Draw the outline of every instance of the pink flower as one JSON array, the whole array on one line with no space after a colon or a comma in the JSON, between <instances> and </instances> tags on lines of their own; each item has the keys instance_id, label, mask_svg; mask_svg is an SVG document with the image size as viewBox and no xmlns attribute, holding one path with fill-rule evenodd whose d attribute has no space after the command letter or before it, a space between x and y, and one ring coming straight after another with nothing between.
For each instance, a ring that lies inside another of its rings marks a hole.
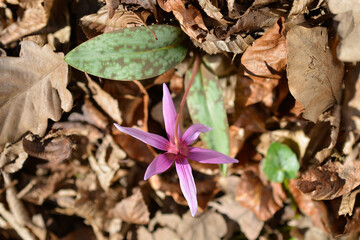
<instances>
[{"instance_id":1,"label":"pink flower","mask_svg":"<svg viewBox=\"0 0 360 240\"><path fill-rule=\"evenodd\" d=\"M196 215L198 204L196 194L196 188L191 167L187 159L190 159L198 162L216 164L236 163L239 161L223 154L212 150L194 147L189 147L197 138L200 133L204 133L212 129L202 124L195 124L188 128L182 136L178 133L179 139L175 142L175 125L177 114L170 94L166 84L163 84L163 112L166 131L169 140L168 140L161 136L139 130L134 128L122 127L116 123L115 126L122 132L128 134L137 139L160 150L167 151L164 153L159 155L151 162L146 171L144 178L146 180L152 176L166 171L175 161L175 166L179 177L180 185L183 194L189 205L192 217ZM178 147L176 144L178 141Z\"/></svg>"}]
</instances>

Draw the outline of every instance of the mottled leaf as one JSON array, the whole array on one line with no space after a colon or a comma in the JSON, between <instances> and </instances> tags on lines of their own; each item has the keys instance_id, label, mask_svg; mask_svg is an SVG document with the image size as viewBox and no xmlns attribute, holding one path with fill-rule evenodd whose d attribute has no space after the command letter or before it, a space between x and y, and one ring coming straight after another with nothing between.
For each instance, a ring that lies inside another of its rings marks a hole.
<instances>
[{"instance_id":1,"label":"mottled leaf","mask_svg":"<svg viewBox=\"0 0 360 240\"><path fill-rule=\"evenodd\" d=\"M154 25L149 27L156 35L158 40L155 39L153 34L145 27L138 27L120 30L100 35L82 44L73 50L65 57L65 61L74 67L80 70L96 76L117 80L139 80L153 77L161 74L169 70L174 67L183 60L187 52L187 48L184 44L187 36L179 28L167 25Z\"/></svg>"},{"instance_id":2,"label":"mottled leaf","mask_svg":"<svg viewBox=\"0 0 360 240\"><path fill-rule=\"evenodd\" d=\"M274 182L283 182L285 177L287 179L296 178L297 172L299 169L299 165L296 154L286 145L278 142L273 142L270 146L263 164L263 170L266 175L268 179Z\"/></svg>"},{"instance_id":3,"label":"mottled leaf","mask_svg":"<svg viewBox=\"0 0 360 240\"><path fill-rule=\"evenodd\" d=\"M217 76L213 74L203 65L201 65L197 73L193 84L190 89L187 99L187 104L193 123L201 123L211 128L213 130L201 135L201 138L207 148L212 149L227 155L229 154L230 150L229 130L228 121L220 88L218 84ZM225 165L222 165L223 172L226 171ZM192 73L188 72L188 79Z\"/></svg>"}]
</instances>

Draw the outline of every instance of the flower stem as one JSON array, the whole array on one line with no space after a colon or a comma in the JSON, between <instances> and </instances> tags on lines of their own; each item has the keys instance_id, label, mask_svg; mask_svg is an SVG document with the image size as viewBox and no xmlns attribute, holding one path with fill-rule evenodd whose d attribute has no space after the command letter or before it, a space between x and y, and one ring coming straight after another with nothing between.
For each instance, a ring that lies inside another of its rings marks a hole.
<instances>
[{"instance_id":1,"label":"flower stem","mask_svg":"<svg viewBox=\"0 0 360 240\"><path fill-rule=\"evenodd\" d=\"M181 101L180 105L176 119L175 128L175 144L178 148L179 146L179 140L178 135L179 123L183 107L184 107L187 96L189 92L190 88L193 83L198 69L199 61L199 56L196 52L195 54L195 58L194 62L193 67L191 78L186 89Z\"/></svg>"}]
</instances>

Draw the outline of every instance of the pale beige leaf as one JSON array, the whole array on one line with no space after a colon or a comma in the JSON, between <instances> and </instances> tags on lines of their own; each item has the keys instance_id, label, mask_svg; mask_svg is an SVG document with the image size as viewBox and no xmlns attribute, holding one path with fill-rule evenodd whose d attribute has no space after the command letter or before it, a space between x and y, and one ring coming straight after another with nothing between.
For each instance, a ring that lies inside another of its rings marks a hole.
<instances>
[{"instance_id":1,"label":"pale beige leaf","mask_svg":"<svg viewBox=\"0 0 360 240\"><path fill-rule=\"evenodd\" d=\"M329 8L332 14L336 14L334 18L337 28L338 35L340 36L340 42L337 49L337 55L340 60L349 62L356 61L360 61L360 45L358 44L360 36L360 2L357 0L327 0Z\"/></svg>"},{"instance_id":2,"label":"pale beige leaf","mask_svg":"<svg viewBox=\"0 0 360 240\"><path fill-rule=\"evenodd\" d=\"M21 141L19 141L15 144L7 144L4 149L0 154L0 169L4 169L4 172L9 173L14 173L21 169L26 159L27 159L28 155L24 150Z\"/></svg>"},{"instance_id":3,"label":"pale beige leaf","mask_svg":"<svg viewBox=\"0 0 360 240\"><path fill-rule=\"evenodd\" d=\"M298 0L294 1L290 11L289 16L290 17L296 16L305 13L307 10L307 6L313 2L315 1L313 0Z\"/></svg>"},{"instance_id":4,"label":"pale beige leaf","mask_svg":"<svg viewBox=\"0 0 360 240\"><path fill-rule=\"evenodd\" d=\"M25 41L21 43L22 48L20 53L20 57L0 57L0 70L1 74L0 81L0 145L14 141L21 137L25 132L30 131L35 134L42 135L45 133L47 127L48 119L56 121L60 119L63 111L70 111L72 107L72 95L66 88L68 81L68 67L63 59L63 55L54 53L48 45L41 47L30 41Z\"/></svg>"},{"instance_id":5,"label":"pale beige leaf","mask_svg":"<svg viewBox=\"0 0 360 240\"><path fill-rule=\"evenodd\" d=\"M221 213L227 215L231 219L238 223L242 231L248 239L257 239L264 225L264 221L259 220L253 212L249 209L240 205L235 199L235 198L229 195L225 195L219 199L215 202L210 202L209 205L213 207Z\"/></svg>"},{"instance_id":6,"label":"pale beige leaf","mask_svg":"<svg viewBox=\"0 0 360 240\"><path fill-rule=\"evenodd\" d=\"M360 189L358 189L348 194L342 196L342 198L340 206L338 212L339 215L346 215L351 216L353 215L353 211L357 195L360 191Z\"/></svg>"},{"instance_id":7,"label":"pale beige leaf","mask_svg":"<svg viewBox=\"0 0 360 240\"><path fill-rule=\"evenodd\" d=\"M0 32L0 42L5 45L13 41L19 40L22 37L35 32L41 29L46 26L48 20L48 16L47 12L41 4L37 7L31 8L26 9L22 17L18 18L17 22L11 24Z\"/></svg>"},{"instance_id":8,"label":"pale beige leaf","mask_svg":"<svg viewBox=\"0 0 360 240\"><path fill-rule=\"evenodd\" d=\"M303 117L314 122L316 122L321 114L335 104L341 101L343 69L343 64L337 61L333 56L328 44L328 37L326 28L320 27L311 28L303 26L288 24L289 30L286 36L288 53L287 64L287 73L289 88L292 95L304 106L305 110Z\"/></svg>"},{"instance_id":9,"label":"pale beige leaf","mask_svg":"<svg viewBox=\"0 0 360 240\"><path fill-rule=\"evenodd\" d=\"M188 211L183 217L181 224L178 225L177 231L182 237L182 239L193 240L217 240L222 238L226 234L227 230L227 226L225 221L223 217L218 213L213 210L208 210L203 214L196 218L192 217Z\"/></svg>"},{"instance_id":10,"label":"pale beige leaf","mask_svg":"<svg viewBox=\"0 0 360 240\"><path fill-rule=\"evenodd\" d=\"M136 189L134 194L131 196L122 200L121 202L117 203L115 207L111 210L110 211L110 215L114 217L130 223L139 224L145 224L149 223L149 217L150 213L149 212L146 204L145 203L141 192L140 189Z\"/></svg>"}]
</instances>

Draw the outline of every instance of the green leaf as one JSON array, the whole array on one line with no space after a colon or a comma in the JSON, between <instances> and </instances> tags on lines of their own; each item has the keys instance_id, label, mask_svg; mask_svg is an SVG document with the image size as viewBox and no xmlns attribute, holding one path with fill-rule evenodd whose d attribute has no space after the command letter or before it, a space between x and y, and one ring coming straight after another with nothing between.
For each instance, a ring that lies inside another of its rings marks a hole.
<instances>
[{"instance_id":1,"label":"green leaf","mask_svg":"<svg viewBox=\"0 0 360 240\"><path fill-rule=\"evenodd\" d=\"M117 80L137 80L149 78L159 75L171 69L183 60L187 52L186 41L186 36L179 27L167 25L154 25L149 27L156 35L158 39L157 41L151 32L144 27L135 27L107 33L100 35L85 42L74 49L66 55L65 60L68 64L80 70L99 77Z\"/></svg>"},{"instance_id":2,"label":"green leaf","mask_svg":"<svg viewBox=\"0 0 360 240\"><path fill-rule=\"evenodd\" d=\"M285 177L287 179L296 178L299 169L299 165L297 157L295 153L286 145L277 142L273 142L270 146L267 152L267 155L263 163L263 170L265 174L270 181L277 182L283 182Z\"/></svg>"},{"instance_id":3,"label":"green leaf","mask_svg":"<svg viewBox=\"0 0 360 240\"><path fill-rule=\"evenodd\" d=\"M193 123L201 123L212 128L212 130L200 136L203 142L207 148L229 155L230 149L229 130L228 121L223 101L221 88L219 87L217 75L212 74L202 63L196 75L196 76L193 84L190 89L187 99L187 104ZM226 174L226 164L221 164L221 169L224 175ZM187 83L191 77L191 71L188 71L187 76Z\"/></svg>"}]
</instances>

